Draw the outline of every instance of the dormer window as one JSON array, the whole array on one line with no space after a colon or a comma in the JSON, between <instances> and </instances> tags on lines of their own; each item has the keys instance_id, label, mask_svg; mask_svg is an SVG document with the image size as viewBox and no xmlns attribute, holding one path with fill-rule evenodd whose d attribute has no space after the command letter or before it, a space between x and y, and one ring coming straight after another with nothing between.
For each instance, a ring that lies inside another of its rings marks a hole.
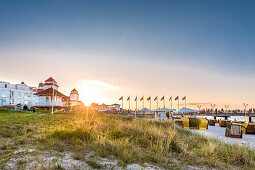
<instances>
[{"instance_id":1,"label":"dormer window","mask_svg":"<svg viewBox=\"0 0 255 170\"><path fill-rule=\"evenodd\" d=\"M7 84L5 84L5 88L7 88Z\"/></svg>"}]
</instances>

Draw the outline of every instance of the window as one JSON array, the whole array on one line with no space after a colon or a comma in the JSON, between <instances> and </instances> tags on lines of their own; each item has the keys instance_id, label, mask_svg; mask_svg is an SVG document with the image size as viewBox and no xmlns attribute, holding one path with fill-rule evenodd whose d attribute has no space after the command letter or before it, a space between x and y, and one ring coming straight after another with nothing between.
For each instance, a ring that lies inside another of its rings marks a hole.
<instances>
[{"instance_id":1,"label":"window","mask_svg":"<svg viewBox=\"0 0 255 170\"><path fill-rule=\"evenodd\" d=\"M49 102L49 97L46 97L46 102Z\"/></svg>"},{"instance_id":2,"label":"window","mask_svg":"<svg viewBox=\"0 0 255 170\"><path fill-rule=\"evenodd\" d=\"M2 99L2 104L5 105L7 104L5 98L3 101Z\"/></svg>"},{"instance_id":3,"label":"window","mask_svg":"<svg viewBox=\"0 0 255 170\"><path fill-rule=\"evenodd\" d=\"M7 88L7 84L5 84L5 88Z\"/></svg>"},{"instance_id":4,"label":"window","mask_svg":"<svg viewBox=\"0 0 255 170\"><path fill-rule=\"evenodd\" d=\"M6 94L6 92L4 91L1 92L1 97L7 97Z\"/></svg>"}]
</instances>

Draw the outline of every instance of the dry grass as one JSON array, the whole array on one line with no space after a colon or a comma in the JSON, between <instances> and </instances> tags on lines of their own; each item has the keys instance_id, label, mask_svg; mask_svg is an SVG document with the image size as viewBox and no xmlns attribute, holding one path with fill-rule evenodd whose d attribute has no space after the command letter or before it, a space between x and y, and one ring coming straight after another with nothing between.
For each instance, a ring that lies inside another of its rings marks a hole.
<instances>
[{"instance_id":1,"label":"dry grass","mask_svg":"<svg viewBox=\"0 0 255 170\"><path fill-rule=\"evenodd\" d=\"M83 144L97 154L102 157L112 155L119 159L119 164L124 166L130 163L137 162L141 164L148 162L160 165L166 168L177 167L182 167L185 165L205 166L221 168L232 167L232 166L237 167L247 168L255 166L255 155L254 151L247 147L241 147L237 145L231 145L190 132L192 131L177 128L176 130L172 125L172 122L167 121L163 122L153 121L147 121L124 116L116 116L104 114L99 114L92 111L86 110L75 115L73 120L64 126L58 126L51 130L48 137L49 138L67 143L75 146Z\"/></svg>"},{"instance_id":2,"label":"dry grass","mask_svg":"<svg viewBox=\"0 0 255 170\"><path fill-rule=\"evenodd\" d=\"M155 121L148 121L131 117L111 115L98 113L90 110L83 110L75 114L58 114L54 115L42 114L10 113L0 113L0 138L3 141L9 141L9 145L4 142L0 144L3 153L10 153L0 157L4 165L4 160L8 160L11 153L12 148L22 145L37 145L40 149L50 150L54 150L59 152L74 151L73 158L77 160L83 160L87 151L94 151L95 156L106 157L113 157L119 161L117 165L125 166L131 163L140 163L138 164L151 163L166 168L181 168L189 165L201 167L226 169L231 168L253 168L255 165L255 151L249 148L236 145L232 145L221 142L215 139L211 139L192 132L188 130L173 127L172 122L168 121L161 122ZM95 163L95 158L86 161L92 166L101 167ZM14 127L7 130L9 126Z\"/></svg>"}]
</instances>

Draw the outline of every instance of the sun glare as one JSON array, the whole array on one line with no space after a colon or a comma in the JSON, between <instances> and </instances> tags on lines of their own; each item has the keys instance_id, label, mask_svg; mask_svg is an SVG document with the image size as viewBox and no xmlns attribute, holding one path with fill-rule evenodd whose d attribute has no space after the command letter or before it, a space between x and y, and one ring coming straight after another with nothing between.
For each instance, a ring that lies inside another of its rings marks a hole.
<instances>
[{"instance_id":1,"label":"sun glare","mask_svg":"<svg viewBox=\"0 0 255 170\"><path fill-rule=\"evenodd\" d=\"M79 89L80 99L82 101L88 106L89 105L92 103L100 103L98 104L107 103L111 103L113 102L112 98L109 98L110 94L112 94L119 90L119 88L118 86L114 86L104 82L96 80L79 80L76 84L77 89Z\"/></svg>"}]
</instances>

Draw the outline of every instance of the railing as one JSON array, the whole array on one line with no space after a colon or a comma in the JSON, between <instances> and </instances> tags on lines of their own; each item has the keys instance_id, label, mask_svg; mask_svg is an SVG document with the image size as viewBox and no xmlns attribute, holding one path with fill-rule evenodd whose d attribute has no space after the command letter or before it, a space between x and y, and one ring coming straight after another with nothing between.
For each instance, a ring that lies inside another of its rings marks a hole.
<instances>
[{"instance_id":1,"label":"railing","mask_svg":"<svg viewBox=\"0 0 255 170\"><path fill-rule=\"evenodd\" d=\"M52 106L52 102L43 102L45 103L40 103L36 105L38 106L46 106L48 107ZM66 104L62 102L53 102L53 106L66 106Z\"/></svg>"},{"instance_id":2,"label":"railing","mask_svg":"<svg viewBox=\"0 0 255 170\"><path fill-rule=\"evenodd\" d=\"M236 116L255 116L255 113L254 112L250 113L237 113L229 112L221 113L223 112L213 113L206 112L202 113L174 113L174 115L183 115L198 116L196 115L200 116L198 115L203 116L203 115L206 116L221 117Z\"/></svg>"}]
</instances>

